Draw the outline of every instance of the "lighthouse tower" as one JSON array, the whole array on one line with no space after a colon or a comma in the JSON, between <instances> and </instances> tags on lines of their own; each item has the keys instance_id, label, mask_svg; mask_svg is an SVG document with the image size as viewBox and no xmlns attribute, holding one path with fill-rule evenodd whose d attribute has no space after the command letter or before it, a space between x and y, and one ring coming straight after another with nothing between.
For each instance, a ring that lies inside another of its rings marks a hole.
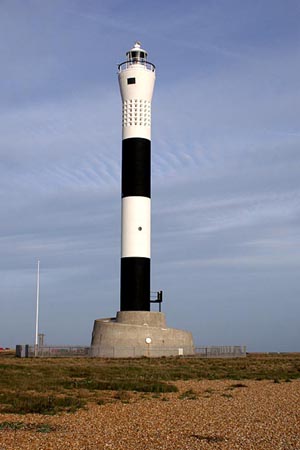
<instances>
[{"instance_id":1,"label":"lighthouse tower","mask_svg":"<svg viewBox=\"0 0 300 450\"><path fill-rule=\"evenodd\" d=\"M121 194L122 200L120 301L120 310L114 318L95 319L92 337L90 355L104 357L137 357L144 356L153 357L194 354L192 333L186 331L167 327L164 313L150 311L151 215L151 104L155 81L155 66L147 60L147 53L141 46L141 42L136 42L133 48L126 53L126 61L118 65L118 76L122 102L122 179Z\"/></svg>"},{"instance_id":2,"label":"lighthouse tower","mask_svg":"<svg viewBox=\"0 0 300 450\"><path fill-rule=\"evenodd\" d=\"M120 296L120 311L150 311L150 258L151 236L151 103L155 81L155 66L147 60L147 52L141 48L141 44L137 41L133 48L126 53L127 60L118 66L120 91L122 99L122 186L121 190L122 200L121 269Z\"/></svg>"}]
</instances>

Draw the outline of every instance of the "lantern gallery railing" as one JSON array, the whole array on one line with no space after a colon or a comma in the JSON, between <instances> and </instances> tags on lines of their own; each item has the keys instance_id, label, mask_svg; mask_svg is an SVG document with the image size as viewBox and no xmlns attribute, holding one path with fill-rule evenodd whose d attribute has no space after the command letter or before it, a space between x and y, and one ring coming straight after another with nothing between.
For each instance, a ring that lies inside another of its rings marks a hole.
<instances>
[{"instance_id":1,"label":"lantern gallery railing","mask_svg":"<svg viewBox=\"0 0 300 450\"><path fill-rule=\"evenodd\" d=\"M155 72L155 65L145 60L139 59L135 59L127 61L126 61L119 64L118 67L118 71L119 73L134 66L141 66L145 69L150 71Z\"/></svg>"}]
</instances>

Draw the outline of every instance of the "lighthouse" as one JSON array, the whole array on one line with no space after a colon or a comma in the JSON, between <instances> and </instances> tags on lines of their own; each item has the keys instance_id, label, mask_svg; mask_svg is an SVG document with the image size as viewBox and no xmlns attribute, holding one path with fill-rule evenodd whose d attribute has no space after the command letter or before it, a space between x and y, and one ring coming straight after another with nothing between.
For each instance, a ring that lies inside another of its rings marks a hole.
<instances>
[{"instance_id":1,"label":"lighthouse","mask_svg":"<svg viewBox=\"0 0 300 450\"><path fill-rule=\"evenodd\" d=\"M118 65L118 78L122 102L122 148L121 171L121 254L120 277L120 308L115 317L96 319L93 327L90 351L90 356L99 357L155 357L194 354L193 335L188 331L167 327L165 316L161 311L151 311L150 286L151 246L151 105L155 82L156 72L155 65L148 61L147 51L142 48L141 43L137 41L134 45L126 54L126 60ZM162 297L158 295L157 302L161 302Z\"/></svg>"},{"instance_id":2,"label":"lighthouse","mask_svg":"<svg viewBox=\"0 0 300 450\"><path fill-rule=\"evenodd\" d=\"M122 179L121 186L122 208L120 299L120 311L150 311L150 278L151 244L151 104L155 81L155 66L147 60L147 52L141 48L140 42L136 42L133 48L126 53L127 59L118 66L118 76L122 102Z\"/></svg>"}]
</instances>

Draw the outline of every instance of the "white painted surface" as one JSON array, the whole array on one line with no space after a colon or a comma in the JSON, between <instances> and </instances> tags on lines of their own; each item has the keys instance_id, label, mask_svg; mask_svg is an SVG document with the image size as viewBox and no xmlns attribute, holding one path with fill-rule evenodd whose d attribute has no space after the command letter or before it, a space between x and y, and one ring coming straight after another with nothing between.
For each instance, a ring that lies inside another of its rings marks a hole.
<instances>
[{"instance_id":1,"label":"white painted surface","mask_svg":"<svg viewBox=\"0 0 300 450\"><path fill-rule=\"evenodd\" d=\"M151 140L151 101L145 100L134 98L135 99L124 100L122 110L122 119L123 139L134 137L141 137L146 139Z\"/></svg>"},{"instance_id":2,"label":"white painted surface","mask_svg":"<svg viewBox=\"0 0 300 450\"><path fill-rule=\"evenodd\" d=\"M121 251L121 257L145 257L150 258L151 254L150 242L151 236L151 202L150 198L137 196L133 196L129 197L122 198L122 228Z\"/></svg>"},{"instance_id":3,"label":"white painted surface","mask_svg":"<svg viewBox=\"0 0 300 450\"><path fill-rule=\"evenodd\" d=\"M123 105L122 138L139 137L151 140L151 103L155 81L155 72L140 64L132 64L126 69L120 72L118 77ZM127 84L127 78L135 78L135 84Z\"/></svg>"}]
</instances>

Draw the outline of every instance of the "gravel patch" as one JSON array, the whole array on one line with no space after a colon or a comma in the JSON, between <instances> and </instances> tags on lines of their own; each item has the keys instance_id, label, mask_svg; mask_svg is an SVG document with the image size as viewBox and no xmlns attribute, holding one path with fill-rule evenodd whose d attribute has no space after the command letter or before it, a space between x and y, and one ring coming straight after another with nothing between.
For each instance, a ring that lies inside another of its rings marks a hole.
<instances>
[{"instance_id":1,"label":"gravel patch","mask_svg":"<svg viewBox=\"0 0 300 450\"><path fill-rule=\"evenodd\" d=\"M159 395L130 393L123 400L101 405L91 404L73 414L62 414L54 416L0 414L0 450L133 450L192 450L196 449L241 450L300 450L300 381L275 383L271 381L205 381L176 381L179 392ZM23 426L6 425L23 422Z\"/></svg>"}]
</instances>

